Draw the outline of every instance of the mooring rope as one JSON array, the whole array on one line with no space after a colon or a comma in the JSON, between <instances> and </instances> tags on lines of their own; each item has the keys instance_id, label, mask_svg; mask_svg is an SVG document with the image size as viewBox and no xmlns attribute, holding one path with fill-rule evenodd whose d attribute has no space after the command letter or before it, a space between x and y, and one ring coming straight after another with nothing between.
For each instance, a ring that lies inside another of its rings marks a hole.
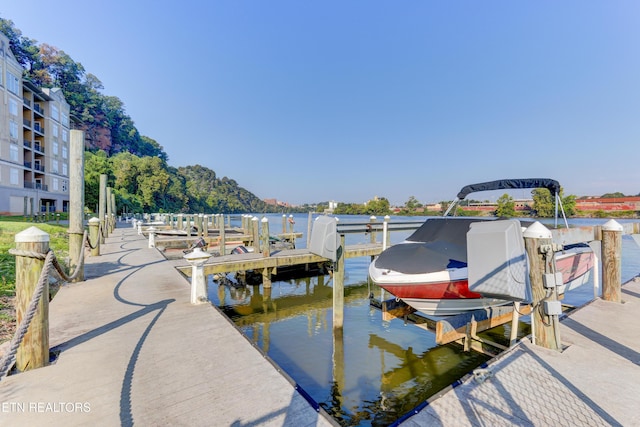
<instances>
[{"instance_id":1,"label":"mooring rope","mask_svg":"<svg viewBox=\"0 0 640 427\"><path fill-rule=\"evenodd\" d=\"M89 240L86 229L83 234L83 242L80 246L80 252L77 265L75 270L72 275L67 275L58 261L52 249L45 254L33 251L13 249L8 249L11 255L37 259L45 261L35 290L25 315L17 329L11 341L9 349L0 362L0 380L6 377L9 370L15 361L17 351L28 329L37 309L43 294L45 286L48 282L51 269L53 267L63 281L69 282L75 279L79 274L84 263L84 244Z\"/></svg>"}]
</instances>

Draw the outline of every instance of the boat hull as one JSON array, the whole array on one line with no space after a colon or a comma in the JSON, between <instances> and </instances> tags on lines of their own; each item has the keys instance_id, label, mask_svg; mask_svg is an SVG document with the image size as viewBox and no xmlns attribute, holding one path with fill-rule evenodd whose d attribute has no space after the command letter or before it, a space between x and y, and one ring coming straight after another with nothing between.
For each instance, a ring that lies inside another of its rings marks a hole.
<instances>
[{"instance_id":1,"label":"boat hull","mask_svg":"<svg viewBox=\"0 0 640 427\"><path fill-rule=\"evenodd\" d=\"M467 267L454 268L436 272L417 274L408 274L386 269L377 268L374 260L369 267L369 274L373 282L391 294L400 299L421 313L430 316L442 316L459 314L465 312L509 304L511 301L493 298L487 298L478 293L469 291L467 277ZM560 294L585 284L590 279L590 272L594 265L595 257L590 248L586 245L574 247L556 254L556 270L562 274L564 284L558 288Z\"/></svg>"}]
</instances>

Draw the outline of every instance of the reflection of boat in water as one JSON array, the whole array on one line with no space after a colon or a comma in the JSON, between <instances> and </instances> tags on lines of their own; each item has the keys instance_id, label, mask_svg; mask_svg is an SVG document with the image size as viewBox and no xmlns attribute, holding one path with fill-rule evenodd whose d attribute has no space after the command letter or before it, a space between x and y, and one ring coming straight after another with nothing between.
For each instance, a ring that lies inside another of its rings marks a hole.
<instances>
[{"instance_id":1,"label":"reflection of boat in water","mask_svg":"<svg viewBox=\"0 0 640 427\"><path fill-rule=\"evenodd\" d=\"M509 303L506 299L486 297L469 289L468 250L468 234L474 223L496 220L487 218L464 218L447 217L429 219L417 230L402 243L389 247L370 264L369 273L372 281L417 310L428 315L449 315ZM560 292L577 287L587 281L595 259L593 252L587 244L568 246L554 255L557 271L562 272L564 285L559 289ZM458 200L462 200L471 192L515 188L547 188L559 199L560 186L556 181L548 179L524 179L522 180L503 180L471 185L463 188L458 195ZM519 274L524 274L528 266L525 259L518 268L522 270ZM489 252L497 250L488 242L482 250ZM513 268L511 261L506 259L506 268Z\"/></svg>"}]
</instances>

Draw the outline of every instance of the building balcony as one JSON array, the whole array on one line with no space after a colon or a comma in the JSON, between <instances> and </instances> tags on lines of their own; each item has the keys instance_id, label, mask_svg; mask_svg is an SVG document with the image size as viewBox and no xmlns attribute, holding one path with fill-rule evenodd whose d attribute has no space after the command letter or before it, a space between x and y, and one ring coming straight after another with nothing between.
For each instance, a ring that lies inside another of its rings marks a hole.
<instances>
[{"instance_id":1,"label":"building balcony","mask_svg":"<svg viewBox=\"0 0 640 427\"><path fill-rule=\"evenodd\" d=\"M44 127L41 123L37 122L35 122L33 127L34 131L40 133L40 134L44 134Z\"/></svg>"},{"instance_id":2,"label":"building balcony","mask_svg":"<svg viewBox=\"0 0 640 427\"><path fill-rule=\"evenodd\" d=\"M24 139L23 144L24 146L28 148L31 148L32 144L31 145L31 141L25 140Z\"/></svg>"},{"instance_id":3,"label":"building balcony","mask_svg":"<svg viewBox=\"0 0 640 427\"><path fill-rule=\"evenodd\" d=\"M40 172L45 172L45 167L43 165L36 163L35 162L33 169Z\"/></svg>"},{"instance_id":4,"label":"building balcony","mask_svg":"<svg viewBox=\"0 0 640 427\"><path fill-rule=\"evenodd\" d=\"M26 162L25 160L24 165L25 167L29 169L33 168L32 167L32 163L30 162Z\"/></svg>"},{"instance_id":5,"label":"building balcony","mask_svg":"<svg viewBox=\"0 0 640 427\"><path fill-rule=\"evenodd\" d=\"M23 104L28 107L30 108L31 106L31 101L29 99L25 98L23 98Z\"/></svg>"},{"instance_id":6,"label":"building balcony","mask_svg":"<svg viewBox=\"0 0 640 427\"><path fill-rule=\"evenodd\" d=\"M31 126L31 121L26 118L23 118L23 122L24 126L25 126L30 128Z\"/></svg>"},{"instance_id":7,"label":"building balcony","mask_svg":"<svg viewBox=\"0 0 640 427\"><path fill-rule=\"evenodd\" d=\"M39 143L35 143L34 145L34 149L39 152L43 154L45 153L45 149L44 146L40 145Z\"/></svg>"},{"instance_id":8,"label":"building balcony","mask_svg":"<svg viewBox=\"0 0 640 427\"><path fill-rule=\"evenodd\" d=\"M48 185L30 181L25 181L24 184L24 188L48 191Z\"/></svg>"},{"instance_id":9,"label":"building balcony","mask_svg":"<svg viewBox=\"0 0 640 427\"><path fill-rule=\"evenodd\" d=\"M40 104L34 103L34 111L42 116L44 116L44 111Z\"/></svg>"}]
</instances>

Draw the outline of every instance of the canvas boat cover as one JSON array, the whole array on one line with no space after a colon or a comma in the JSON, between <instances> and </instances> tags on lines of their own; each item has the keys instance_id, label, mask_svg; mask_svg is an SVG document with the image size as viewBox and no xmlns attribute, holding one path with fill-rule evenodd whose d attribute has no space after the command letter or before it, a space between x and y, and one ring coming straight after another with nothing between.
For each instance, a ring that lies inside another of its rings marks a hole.
<instances>
[{"instance_id":1,"label":"canvas boat cover","mask_svg":"<svg viewBox=\"0 0 640 427\"><path fill-rule=\"evenodd\" d=\"M392 270L407 274L423 274L441 271L451 268L467 267L467 240L466 236L472 222L488 221L492 219L444 218L429 219L404 242L390 247L383 252L375 261L375 268Z\"/></svg>"},{"instance_id":2,"label":"canvas boat cover","mask_svg":"<svg viewBox=\"0 0 640 427\"><path fill-rule=\"evenodd\" d=\"M469 194L475 192L495 190L506 189L543 188L547 188L551 193L553 195L560 192L560 184L556 180L545 178L531 178L527 179L506 179L480 183L468 185L462 188L457 196L461 201Z\"/></svg>"}]
</instances>

